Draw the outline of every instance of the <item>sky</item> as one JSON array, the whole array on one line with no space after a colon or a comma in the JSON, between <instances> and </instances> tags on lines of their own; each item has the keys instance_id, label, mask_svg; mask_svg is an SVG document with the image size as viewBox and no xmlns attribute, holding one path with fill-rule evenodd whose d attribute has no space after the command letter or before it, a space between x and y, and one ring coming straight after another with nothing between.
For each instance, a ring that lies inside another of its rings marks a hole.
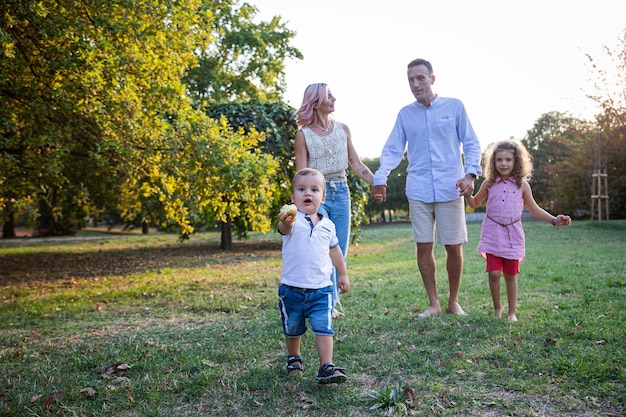
<instances>
[{"instance_id":1,"label":"sky","mask_svg":"<svg viewBox=\"0 0 626 417\"><path fill-rule=\"evenodd\" d=\"M553 111L565 112L583 119L590 119L598 112L595 104L586 97L593 90L592 79L598 76L591 68L587 55L610 67L603 48L616 49L626 27L626 2L622 0L529 0L523 1L491 0L390 0L373 2L360 0L245 0L259 9L257 18L266 21L277 15L296 34L291 44L302 52L304 59L286 61L286 102L296 109L300 106L305 88L311 83L326 82L337 100L333 117L349 126L355 147L362 158L378 158L400 108L414 101L406 77L407 63L416 58L424 58L432 63L436 79L432 90L437 94L462 100L483 148L492 142L513 137L521 140L543 114Z\"/></svg>"}]
</instances>

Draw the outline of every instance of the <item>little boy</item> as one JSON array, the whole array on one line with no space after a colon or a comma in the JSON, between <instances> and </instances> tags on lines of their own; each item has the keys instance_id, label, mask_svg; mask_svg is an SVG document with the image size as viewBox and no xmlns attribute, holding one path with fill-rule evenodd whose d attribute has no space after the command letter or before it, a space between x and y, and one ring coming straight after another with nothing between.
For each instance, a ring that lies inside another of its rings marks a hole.
<instances>
[{"instance_id":1,"label":"little boy","mask_svg":"<svg viewBox=\"0 0 626 417\"><path fill-rule=\"evenodd\" d=\"M325 177L318 171L307 167L295 173L292 186L292 201L297 207L296 216L282 212L279 215L278 232L283 235L282 257L283 261L281 283L278 293L283 331L285 335L288 353L286 369L289 373L301 374L304 370L303 361L300 355L301 336L307 331L305 321L307 317L314 335L320 364L316 381L321 384L340 383L347 381L345 368L336 367L333 363L333 343L334 329L332 320L333 302L333 285L330 278L333 265L338 273L338 287L343 294L349 291L349 280L345 263L336 235L334 223L318 213L319 206L325 199Z\"/></svg>"}]
</instances>

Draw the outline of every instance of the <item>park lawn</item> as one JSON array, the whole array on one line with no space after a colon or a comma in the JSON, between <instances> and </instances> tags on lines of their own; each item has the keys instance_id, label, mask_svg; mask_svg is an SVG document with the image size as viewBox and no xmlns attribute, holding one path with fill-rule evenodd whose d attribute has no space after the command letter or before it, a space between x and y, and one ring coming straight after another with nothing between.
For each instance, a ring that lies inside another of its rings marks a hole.
<instances>
[{"instance_id":1,"label":"park lawn","mask_svg":"<svg viewBox=\"0 0 626 417\"><path fill-rule=\"evenodd\" d=\"M447 314L428 319L415 318L428 304L417 270L409 224L364 227L360 244L350 248L348 266L352 290L341 298L347 316L335 321L335 363L348 368L348 383L319 387L314 381L318 363L312 333L304 336L302 352L307 370L300 378L284 373L286 349L280 327L276 296L281 264L279 235L252 234L248 241L236 242L233 252L219 251L218 233L201 234L184 243L169 235L84 240L0 242L0 416L344 416L399 415L432 416L625 416L626 410L626 221L574 222L570 228L555 228L540 222L526 221L527 253L519 279L517 324L494 318L483 260L476 251L481 224L470 222L460 303L471 314L465 318ZM447 290L444 249L436 246L440 300L445 307Z\"/></svg>"}]
</instances>

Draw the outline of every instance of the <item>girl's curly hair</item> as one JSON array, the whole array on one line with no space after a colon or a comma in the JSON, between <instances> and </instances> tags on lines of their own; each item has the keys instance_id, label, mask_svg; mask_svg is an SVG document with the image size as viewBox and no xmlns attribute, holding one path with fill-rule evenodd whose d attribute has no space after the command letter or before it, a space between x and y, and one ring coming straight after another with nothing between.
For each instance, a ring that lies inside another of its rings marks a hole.
<instances>
[{"instance_id":1,"label":"girl's curly hair","mask_svg":"<svg viewBox=\"0 0 626 417\"><path fill-rule=\"evenodd\" d=\"M512 151L514 156L514 166L512 174L516 181L517 187L521 187L524 180L529 180L533 169L532 159L530 154L525 147L519 140L512 139L492 143L487 149L484 173L484 177L493 183L498 175L495 157L498 152L505 150Z\"/></svg>"}]
</instances>

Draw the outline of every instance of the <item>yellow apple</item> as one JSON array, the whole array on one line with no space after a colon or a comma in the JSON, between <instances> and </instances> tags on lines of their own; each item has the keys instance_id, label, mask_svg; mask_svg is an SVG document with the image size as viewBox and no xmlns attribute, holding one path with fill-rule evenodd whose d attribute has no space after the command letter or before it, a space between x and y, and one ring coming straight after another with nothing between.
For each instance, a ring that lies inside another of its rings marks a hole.
<instances>
[{"instance_id":1,"label":"yellow apple","mask_svg":"<svg viewBox=\"0 0 626 417\"><path fill-rule=\"evenodd\" d=\"M288 216L290 216L295 217L297 212L297 208L295 204L285 204L281 209L280 213L284 213Z\"/></svg>"}]
</instances>

